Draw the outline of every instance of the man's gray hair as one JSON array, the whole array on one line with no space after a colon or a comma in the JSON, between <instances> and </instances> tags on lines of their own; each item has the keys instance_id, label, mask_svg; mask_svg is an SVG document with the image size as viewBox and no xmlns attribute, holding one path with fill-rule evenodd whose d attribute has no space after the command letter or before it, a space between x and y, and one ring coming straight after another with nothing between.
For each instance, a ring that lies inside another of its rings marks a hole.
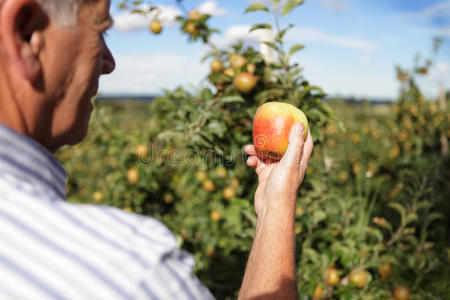
<instances>
[{"instance_id":1,"label":"man's gray hair","mask_svg":"<svg viewBox=\"0 0 450 300\"><path fill-rule=\"evenodd\" d=\"M80 6L85 0L36 0L36 2L40 4L43 9L48 15L51 20L57 24L64 27L68 27L75 26L77 22L78 18L78 13ZM0 0L0 9L2 5L5 0Z\"/></svg>"}]
</instances>

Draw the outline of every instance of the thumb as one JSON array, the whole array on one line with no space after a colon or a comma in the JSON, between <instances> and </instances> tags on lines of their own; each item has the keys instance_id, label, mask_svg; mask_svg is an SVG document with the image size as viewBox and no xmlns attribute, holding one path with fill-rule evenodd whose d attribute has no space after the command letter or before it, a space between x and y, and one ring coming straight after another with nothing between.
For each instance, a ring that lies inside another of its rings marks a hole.
<instances>
[{"instance_id":1,"label":"thumb","mask_svg":"<svg viewBox=\"0 0 450 300\"><path fill-rule=\"evenodd\" d=\"M301 122L297 122L292 127L290 131L289 138L289 142L286 153L281 160L282 163L287 165L288 167L292 167L297 168L300 164L303 153L304 139L304 133L305 127Z\"/></svg>"}]
</instances>

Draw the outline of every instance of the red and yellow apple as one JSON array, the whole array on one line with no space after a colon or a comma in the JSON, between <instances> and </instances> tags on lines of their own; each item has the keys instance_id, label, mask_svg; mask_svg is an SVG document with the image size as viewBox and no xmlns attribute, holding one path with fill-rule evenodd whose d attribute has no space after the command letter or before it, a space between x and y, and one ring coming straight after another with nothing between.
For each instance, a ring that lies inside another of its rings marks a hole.
<instances>
[{"instance_id":1,"label":"red and yellow apple","mask_svg":"<svg viewBox=\"0 0 450 300\"><path fill-rule=\"evenodd\" d=\"M198 30L194 23L190 22L189 21L186 25L186 32L190 34L190 35L194 35L198 34Z\"/></svg>"},{"instance_id":2,"label":"red and yellow apple","mask_svg":"<svg viewBox=\"0 0 450 300\"><path fill-rule=\"evenodd\" d=\"M363 288L366 284L368 281L368 277L366 271L362 270L358 270L356 271L351 273L349 277L350 282L355 284L358 288Z\"/></svg>"},{"instance_id":3,"label":"red and yellow apple","mask_svg":"<svg viewBox=\"0 0 450 300\"><path fill-rule=\"evenodd\" d=\"M237 90L242 93L246 94L248 93L256 86L257 82L257 77L250 73L246 72L242 72L237 75L234 79L233 83Z\"/></svg>"},{"instance_id":4,"label":"red and yellow apple","mask_svg":"<svg viewBox=\"0 0 450 300\"><path fill-rule=\"evenodd\" d=\"M392 268L389 262L384 262L379 266L378 271L378 272L381 278L381 281L386 281L389 276L390 276L392 272Z\"/></svg>"},{"instance_id":5,"label":"red and yellow apple","mask_svg":"<svg viewBox=\"0 0 450 300\"><path fill-rule=\"evenodd\" d=\"M96 191L95 193L94 191L93 198L96 203L101 203L103 199L103 197L104 197L102 192L100 191Z\"/></svg>"},{"instance_id":6,"label":"red and yellow apple","mask_svg":"<svg viewBox=\"0 0 450 300\"><path fill-rule=\"evenodd\" d=\"M308 132L308 122L305 114L299 109L291 104L279 102L268 102L259 107L253 119L253 141L258 157L265 159L280 160L285 153L287 149L289 141L289 134L292 127L296 122L300 122L305 126L304 137L306 139Z\"/></svg>"},{"instance_id":7,"label":"red and yellow apple","mask_svg":"<svg viewBox=\"0 0 450 300\"><path fill-rule=\"evenodd\" d=\"M226 200L230 200L236 196L236 192L234 188L230 186L226 187L222 190L222 195Z\"/></svg>"},{"instance_id":8,"label":"red and yellow apple","mask_svg":"<svg viewBox=\"0 0 450 300\"><path fill-rule=\"evenodd\" d=\"M234 77L235 73L235 70L233 68L229 67L230 68L226 68L224 71L224 73L226 76L233 77Z\"/></svg>"},{"instance_id":9,"label":"red and yellow apple","mask_svg":"<svg viewBox=\"0 0 450 300\"><path fill-rule=\"evenodd\" d=\"M397 300L409 300L410 296L410 292L408 288L404 286L398 286L394 289L393 294L394 298Z\"/></svg>"},{"instance_id":10,"label":"red and yellow apple","mask_svg":"<svg viewBox=\"0 0 450 300\"><path fill-rule=\"evenodd\" d=\"M321 299L324 293L324 292L323 288L319 285L317 285L314 291L313 298L314 300L319 299Z\"/></svg>"},{"instance_id":11,"label":"red and yellow apple","mask_svg":"<svg viewBox=\"0 0 450 300\"><path fill-rule=\"evenodd\" d=\"M144 144L138 144L135 149L135 154L140 158L146 158L148 156L149 152L149 146Z\"/></svg>"},{"instance_id":12,"label":"red and yellow apple","mask_svg":"<svg viewBox=\"0 0 450 300\"><path fill-rule=\"evenodd\" d=\"M244 56L234 53L229 57L229 61L231 65L234 69L238 69L243 67L247 62L247 60Z\"/></svg>"},{"instance_id":13,"label":"red and yellow apple","mask_svg":"<svg viewBox=\"0 0 450 300\"><path fill-rule=\"evenodd\" d=\"M329 286L334 286L339 283L340 278L338 274L338 270L334 268L329 268L325 271L324 278L325 284Z\"/></svg>"},{"instance_id":14,"label":"red and yellow apple","mask_svg":"<svg viewBox=\"0 0 450 300\"><path fill-rule=\"evenodd\" d=\"M128 182L131 184L136 184L138 183L140 179L139 172L135 167L128 169L126 174Z\"/></svg>"},{"instance_id":15,"label":"red and yellow apple","mask_svg":"<svg viewBox=\"0 0 450 300\"><path fill-rule=\"evenodd\" d=\"M256 65L252 63L251 63L247 65L247 72L254 74L256 70Z\"/></svg>"},{"instance_id":16,"label":"red and yellow apple","mask_svg":"<svg viewBox=\"0 0 450 300\"><path fill-rule=\"evenodd\" d=\"M198 10L195 9L191 10L188 14L188 19L192 21L197 21L201 18L201 14Z\"/></svg>"},{"instance_id":17,"label":"red and yellow apple","mask_svg":"<svg viewBox=\"0 0 450 300\"><path fill-rule=\"evenodd\" d=\"M162 26L161 22L157 20L154 20L150 23L149 28L154 34L159 34L161 32L163 27Z\"/></svg>"},{"instance_id":18,"label":"red and yellow apple","mask_svg":"<svg viewBox=\"0 0 450 300\"><path fill-rule=\"evenodd\" d=\"M216 190L216 185L209 179L208 179L204 181L203 180L202 185L203 189L209 192L212 192Z\"/></svg>"},{"instance_id":19,"label":"red and yellow apple","mask_svg":"<svg viewBox=\"0 0 450 300\"><path fill-rule=\"evenodd\" d=\"M212 220L216 222L220 221L220 220L222 217L219 211L215 210L213 210L210 212L210 216Z\"/></svg>"},{"instance_id":20,"label":"red and yellow apple","mask_svg":"<svg viewBox=\"0 0 450 300\"><path fill-rule=\"evenodd\" d=\"M224 68L222 62L218 59L214 59L211 63L210 65L211 69L212 72L215 73L221 72L223 69Z\"/></svg>"}]
</instances>

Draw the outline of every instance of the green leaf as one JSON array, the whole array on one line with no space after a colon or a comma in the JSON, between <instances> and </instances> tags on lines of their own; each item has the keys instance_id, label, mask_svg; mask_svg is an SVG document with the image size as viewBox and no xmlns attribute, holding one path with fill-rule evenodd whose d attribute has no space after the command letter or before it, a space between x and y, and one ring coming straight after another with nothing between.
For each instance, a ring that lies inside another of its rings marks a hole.
<instances>
[{"instance_id":1,"label":"green leaf","mask_svg":"<svg viewBox=\"0 0 450 300\"><path fill-rule=\"evenodd\" d=\"M389 223L390 222L384 219L380 219L385 221L381 222L376 222L376 218L375 217L375 221L374 223L378 226L387 230L390 232L392 232L392 225Z\"/></svg>"},{"instance_id":2,"label":"green leaf","mask_svg":"<svg viewBox=\"0 0 450 300\"><path fill-rule=\"evenodd\" d=\"M365 232L369 235L375 238L378 242L382 242L383 240L383 235L381 231L377 229L372 227L369 227L365 229Z\"/></svg>"},{"instance_id":3,"label":"green leaf","mask_svg":"<svg viewBox=\"0 0 450 300\"><path fill-rule=\"evenodd\" d=\"M303 255L308 259L314 263L316 265L320 265L320 256L316 251L311 248L307 248L303 251Z\"/></svg>"},{"instance_id":4,"label":"green leaf","mask_svg":"<svg viewBox=\"0 0 450 300\"><path fill-rule=\"evenodd\" d=\"M313 224L316 224L324 220L325 218L326 220L326 213L322 211L317 211L315 212L314 213L312 218L313 220Z\"/></svg>"},{"instance_id":5,"label":"green leaf","mask_svg":"<svg viewBox=\"0 0 450 300\"><path fill-rule=\"evenodd\" d=\"M396 202L392 202L388 204L389 207L394 209L399 213L403 220L406 214L406 210L400 203Z\"/></svg>"},{"instance_id":6,"label":"green leaf","mask_svg":"<svg viewBox=\"0 0 450 300\"><path fill-rule=\"evenodd\" d=\"M415 213L410 213L406 216L405 220L405 224L408 224L412 222L416 222L418 219L418 215Z\"/></svg>"},{"instance_id":7,"label":"green leaf","mask_svg":"<svg viewBox=\"0 0 450 300\"><path fill-rule=\"evenodd\" d=\"M286 28L282 30L278 33L276 35L275 39L276 41L281 43L284 35L285 35L287 31L294 27L294 25L293 24L289 24Z\"/></svg>"},{"instance_id":8,"label":"green leaf","mask_svg":"<svg viewBox=\"0 0 450 300\"><path fill-rule=\"evenodd\" d=\"M251 27L249 31L250 32L255 31L253 30L264 29L270 29L272 28L270 24L268 23L264 23L260 24L256 24Z\"/></svg>"},{"instance_id":9,"label":"green leaf","mask_svg":"<svg viewBox=\"0 0 450 300\"><path fill-rule=\"evenodd\" d=\"M403 231L403 234L404 236L412 234L415 234L415 230L416 232L415 228L411 227L407 227L409 228L405 228Z\"/></svg>"},{"instance_id":10,"label":"green leaf","mask_svg":"<svg viewBox=\"0 0 450 300\"><path fill-rule=\"evenodd\" d=\"M259 11L264 11L269 12L269 10L266 6L265 4L261 3L252 3L252 4L248 6L244 12L245 13Z\"/></svg>"},{"instance_id":11,"label":"green leaf","mask_svg":"<svg viewBox=\"0 0 450 300\"><path fill-rule=\"evenodd\" d=\"M251 208L251 206L248 200L247 199L237 198L236 197L232 199L231 202L234 205L236 205L242 208Z\"/></svg>"},{"instance_id":12,"label":"green leaf","mask_svg":"<svg viewBox=\"0 0 450 300\"><path fill-rule=\"evenodd\" d=\"M133 9L132 8L131 13L144 14L146 14L144 13L146 12L141 9Z\"/></svg>"},{"instance_id":13,"label":"green leaf","mask_svg":"<svg viewBox=\"0 0 450 300\"><path fill-rule=\"evenodd\" d=\"M213 57L217 57L217 55L216 51L211 51L207 53L201 58L201 61L202 63L206 61L208 58Z\"/></svg>"},{"instance_id":14,"label":"green leaf","mask_svg":"<svg viewBox=\"0 0 450 300\"><path fill-rule=\"evenodd\" d=\"M221 138L223 137L225 130L220 122L219 122L215 120L211 122L210 122L206 128L206 130L215 135Z\"/></svg>"},{"instance_id":15,"label":"green leaf","mask_svg":"<svg viewBox=\"0 0 450 300\"><path fill-rule=\"evenodd\" d=\"M253 226L256 226L257 222L257 218L256 215L251 212L252 211L247 210L243 209L245 210L242 210L242 214L251 222Z\"/></svg>"},{"instance_id":16,"label":"green leaf","mask_svg":"<svg viewBox=\"0 0 450 300\"><path fill-rule=\"evenodd\" d=\"M305 48L305 46L301 44L296 44L292 46L289 51L289 55L293 55L295 52L299 51L304 48Z\"/></svg>"},{"instance_id":17,"label":"green leaf","mask_svg":"<svg viewBox=\"0 0 450 300\"><path fill-rule=\"evenodd\" d=\"M255 100L262 103L266 102L266 101L282 97L285 93L283 89L280 89L274 88L272 89L263 91L259 93L255 96Z\"/></svg>"},{"instance_id":18,"label":"green leaf","mask_svg":"<svg viewBox=\"0 0 450 300\"><path fill-rule=\"evenodd\" d=\"M236 103L243 103L246 101L240 96L227 96L220 98L220 101L225 104Z\"/></svg>"},{"instance_id":19,"label":"green leaf","mask_svg":"<svg viewBox=\"0 0 450 300\"><path fill-rule=\"evenodd\" d=\"M282 10L282 15L285 16L290 13L293 9L300 5L305 1L303 0L289 0L283 5Z\"/></svg>"},{"instance_id":20,"label":"green leaf","mask_svg":"<svg viewBox=\"0 0 450 300\"><path fill-rule=\"evenodd\" d=\"M416 208L418 211L423 209L426 210L432 207L432 203L429 201L420 201L422 202L418 203Z\"/></svg>"},{"instance_id":21,"label":"green leaf","mask_svg":"<svg viewBox=\"0 0 450 300\"><path fill-rule=\"evenodd\" d=\"M441 219L443 219L444 218L442 214L440 213L435 212L430 214L427 217L428 222L431 223L436 220Z\"/></svg>"},{"instance_id":22,"label":"green leaf","mask_svg":"<svg viewBox=\"0 0 450 300\"><path fill-rule=\"evenodd\" d=\"M264 41L263 43L276 50L279 50L279 48L275 43L267 41Z\"/></svg>"},{"instance_id":23,"label":"green leaf","mask_svg":"<svg viewBox=\"0 0 450 300\"><path fill-rule=\"evenodd\" d=\"M213 98L213 94L211 90L207 88L203 89L201 96L204 101L207 101L212 99Z\"/></svg>"}]
</instances>

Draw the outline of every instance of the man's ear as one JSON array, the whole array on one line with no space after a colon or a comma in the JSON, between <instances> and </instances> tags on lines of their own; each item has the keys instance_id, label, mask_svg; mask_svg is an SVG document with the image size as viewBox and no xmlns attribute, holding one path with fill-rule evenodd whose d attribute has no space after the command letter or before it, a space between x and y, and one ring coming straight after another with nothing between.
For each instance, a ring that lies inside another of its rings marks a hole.
<instances>
[{"instance_id":1,"label":"man's ear","mask_svg":"<svg viewBox=\"0 0 450 300\"><path fill-rule=\"evenodd\" d=\"M42 68L40 58L40 54L44 45L43 29L48 25L48 18L46 14L35 0L4 0L5 3L0 11L0 36L2 45L10 61L14 66L17 71L22 77L33 85L41 74Z\"/></svg>"}]
</instances>

